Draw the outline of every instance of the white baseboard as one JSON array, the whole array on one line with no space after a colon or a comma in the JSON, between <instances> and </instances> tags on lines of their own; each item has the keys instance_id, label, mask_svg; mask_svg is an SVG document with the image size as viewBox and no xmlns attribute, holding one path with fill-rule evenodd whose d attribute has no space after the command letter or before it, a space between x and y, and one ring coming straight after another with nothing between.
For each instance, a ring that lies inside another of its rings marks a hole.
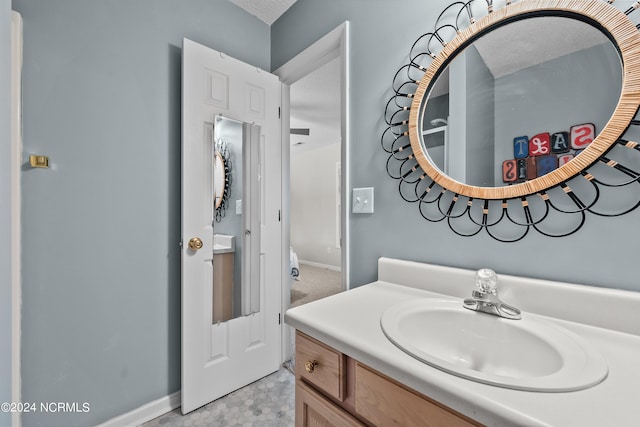
<instances>
[{"instance_id":1,"label":"white baseboard","mask_svg":"<svg viewBox=\"0 0 640 427\"><path fill-rule=\"evenodd\" d=\"M96 426L97 427L137 427L144 423L156 418L181 406L181 392L179 391L143 405L127 413L120 415Z\"/></svg>"},{"instance_id":2,"label":"white baseboard","mask_svg":"<svg viewBox=\"0 0 640 427\"><path fill-rule=\"evenodd\" d=\"M315 267L328 269L334 271L336 271L340 272L341 268L337 266L330 265L314 262L313 261L299 260L299 264L307 265Z\"/></svg>"}]
</instances>

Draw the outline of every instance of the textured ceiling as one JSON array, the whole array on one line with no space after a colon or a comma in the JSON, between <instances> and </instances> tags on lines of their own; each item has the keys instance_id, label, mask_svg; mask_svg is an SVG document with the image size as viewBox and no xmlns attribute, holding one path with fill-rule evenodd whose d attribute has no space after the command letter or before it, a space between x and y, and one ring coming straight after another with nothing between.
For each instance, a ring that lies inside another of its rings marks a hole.
<instances>
[{"instance_id":1,"label":"textured ceiling","mask_svg":"<svg viewBox=\"0 0 640 427\"><path fill-rule=\"evenodd\" d=\"M230 1L269 25L276 21L280 16L296 2L296 0L230 0Z\"/></svg>"},{"instance_id":2,"label":"textured ceiling","mask_svg":"<svg viewBox=\"0 0 640 427\"><path fill-rule=\"evenodd\" d=\"M492 74L496 78L536 65L594 46L608 42L606 36L596 28L579 20L560 17L545 16L518 21L502 27L485 35L474 42L475 46Z\"/></svg>"},{"instance_id":3,"label":"textured ceiling","mask_svg":"<svg viewBox=\"0 0 640 427\"><path fill-rule=\"evenodd\" d=\"M485 64L495 79L591 47L607 43L612 50L614 48L604 34L596 28L581 21L560 17L546 16L517 21L498 28L474 41L473 45L477 50ZM442 73L429 96L436 97L449 92L449 66Z\"/></svg>"}]
</instances>

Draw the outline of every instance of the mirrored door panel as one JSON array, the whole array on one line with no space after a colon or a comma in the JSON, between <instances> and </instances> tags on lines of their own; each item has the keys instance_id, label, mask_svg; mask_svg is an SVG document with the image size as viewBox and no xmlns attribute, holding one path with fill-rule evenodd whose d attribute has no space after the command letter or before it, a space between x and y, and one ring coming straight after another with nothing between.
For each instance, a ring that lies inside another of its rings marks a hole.
<instances>
[{"instance_id":1,"label":"mirrored door panel","mask_svg":"<svg viewBox=\"0 0 640 427\"><path fill-rule=\"evenodd\" d=\"M214 125L213 139L214 151L211 161L213 172L212 218L213 228L213 301L212 320L213 324L260 311L260 181L260 152L259 148L260 126L240 122L217 115Z\"/></svg>"}]
</instances>

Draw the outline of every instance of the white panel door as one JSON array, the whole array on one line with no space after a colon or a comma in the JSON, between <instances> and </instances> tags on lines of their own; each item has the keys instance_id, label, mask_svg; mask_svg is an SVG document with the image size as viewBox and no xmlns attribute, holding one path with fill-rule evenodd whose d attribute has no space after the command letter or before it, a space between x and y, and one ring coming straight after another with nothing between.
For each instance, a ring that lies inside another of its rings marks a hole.
<instances>
[{"instance_id":1,"label":"white panel door","mask_svg":"<svg viewBox=\"0 0 640 427\"><path fill-rule=\"evenodd\" d=\"M182 412L186 413L277 370L280 363L280 322L282 263L280 211L281 207L281 132L279 114L281 94L281 84L276 76L187 39L183 40L182 99L182 401ZM260 312L212 325L213 190L212 185L213 125L218 114L231 119L258 125L261 129L259 141L260 206L250 220L258 222L261 233L260 262L253 265L251 275L260 275ZM198 250L189 249L188 243L194 236L202 240L204 246Z\"/></svg>"}]
</instances>

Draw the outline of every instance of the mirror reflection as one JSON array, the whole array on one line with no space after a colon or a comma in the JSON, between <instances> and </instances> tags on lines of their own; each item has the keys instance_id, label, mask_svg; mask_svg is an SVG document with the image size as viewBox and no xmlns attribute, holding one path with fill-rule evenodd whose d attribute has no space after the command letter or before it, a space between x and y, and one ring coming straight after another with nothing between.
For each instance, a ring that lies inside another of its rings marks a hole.
<instances>
[{"instance_id":1,"label":"mirror reflection","mask_svg":"<svg viewBox=\"0 0 640 427\"><path fill-rule=\"evenodd\" d=\"M501 26L478 38L455 57L435 80L429 92L428 101L421 106L422 149L435 167L460 183L482 187L498 187L521 182L545 175L578 155L607 123L617 105L622 87L622 67L618 50L600 30L582 21L567 17L545 16L524 19Z\"/></svg>"},{"instance_id":2,"label":"mirror reflection","mask_svg":"<svg viewBox=\"0 0 640 427\"><path fill-rule=\"evenodd\" d=\"M225 166L225 161L222 155L217 146L214 156L213 170L214 172L214 209L219 210L222 206L224 198L225 183L226 179ZM217 216L215 220L218 220Z\"/></svg>"},{"instance_id":3,"label":"mirror reflection","mask_svg":"<svg viewBox=\"0 0 640 427\"><path fill-rule=\"evenodd\" d=\"M213 175L213 188L214 210L214 216L215 222L220 222L226 215L229 202L229 197L232 175L232 165L230 155L225 138L219 138L214 144Z\"/></svg>"},{"instance_id":4,"label":"mirror reflection","mask_svg":"<svg viewBox=\"0 0 640 427\"><path fill-rule=\"evenodd\" d=\"M224 160L217 146L215 151L213 168L214 172L214 209L219 209L222 204L224 192L225 175L224 166Z\"/></svg>"},{"instance_id":5,"label":"mirror reflection","mask_svg":"<svg viewBox=\"0 0 640 427\"><path fill-rule=\"evenodd\" d=\"M260 311L260 228L259 143L260 127L218 116L214 124L214 154L212 158L213 182L214 193L212 202L213 242L213 303L212 322L216 323L255 313ZM225 215L217 216L222 202L219 195L221 191L230 208ZM233 163L233 172L224 166Z\"/></svg>"}]
</instances>

